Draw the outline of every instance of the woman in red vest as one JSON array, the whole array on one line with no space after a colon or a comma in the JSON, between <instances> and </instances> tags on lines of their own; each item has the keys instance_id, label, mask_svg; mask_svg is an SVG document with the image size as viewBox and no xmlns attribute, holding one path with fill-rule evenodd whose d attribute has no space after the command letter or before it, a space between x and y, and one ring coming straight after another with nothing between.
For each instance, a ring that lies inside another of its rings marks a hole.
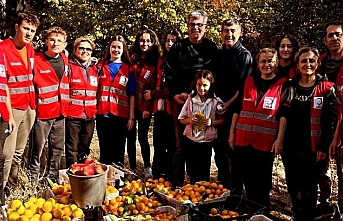
<instances>
[{"instance_id":1,"label":"woman in red vest","mask_svg":"<svg viewBox=\"0 0 343 221\"><path fill-rule=\"evenodd\" d=\"M169 32L166 36L163 49L164 53L163 59L160 60L158 68L156 86L155 90L146 90L144 94L144 99L148 100L152 99L154 103L153 108L154 120L153 133L154 156L153 160L152 173L155 178L163 177L171 181L172 177L172 172L173 160L175 145L175 137L173 115L173 109L172 100L170 97L169 90L165 79L165 75L164 71L166 64L166 60L168 52L175 41L181 39L181 35L178 31L174 30Z\"/></svg>"},{"instance_id":2,"label":"woman in red vest","mask_svg":"<svg viewBox=\"0 0 343 221\"><path fill-rule=\"evenodd\" d=\"M275 49L278 53L279 63L277 67L277 74L283 77L290 78L290 79L294 77L296 73L296 66L294 62L294 58L299 49L299 45L298 41L293 35L289 34L284 34L277 39L275 43Z\"/></svg>"},{"instance_id":3,"label":"woman in red vest","mask_svg":"<svg viewBox=\"0 0 343 221\"><path fill-rule=\"evenodd\" d=\"M336 98L334 90L334 84L330 82L324 77L317 73L317 69L319 65L319 54L317 49L306 47L300 49L295 59L295 63L300 74L292 79L288 85L288 99L281 108L279 112L286 112L287 124L284 139L283 160L285 168L286 178L289 193L291 197L293 206L292 210L296 213L294 220L314 220L314 212L316 208L317 200L317 188L319 176L326 167L329 148L332 141L337 123L337 115Z\"/></svg>"},{"instance_id":4,"label":"woman in red vest","mask_svg":"<svg viewBox=\"0 0 343 221\"><path fill-rule=\"evenodd\" d=\"M232 121L229 138L229 145L236 150L242 164L242 176L247 198L252 201L259 203L269 208L270 206L270 200L269 196L272 185L272 172L274 157L280 153L282 149L283 134L285 125L285 118L278 115L278 109L282 101L282 91L283 85L287 78L283 78L276 75L276 68L278 63L277 50L270 48L264 48L257 54L257 63L260 74L252 75L246 79L243 89L239 91L239 94L234 106L234 115Z\"/></svg>"},{"instance_id":5,"label":"woman in red vest","mask_svg":"<svg viewBox=\"0 0 343 221\"><path fill-rule=\"evenodd\" d=\"M66 151L66 166L68 167L77 162L81 162L90 152L90 146L95 126L96 106L97 101L96 97L98 86L98 79L97 68L94 61L90 58L95 47L95 43L86 36L83 37L77 38L74 43L74 52L75 58L70 60L70 69L69 84L70 94L69 92L70 99L66 121L65 145Z\"/></svg>"},{"instance_id":6,"label":"woman in red vest","mask_svg":"<svg viewBox=\"0 0 343 221\"><path fill-rule=\"evenodd\" d=\"M132 50L132 62L137 66L135 104L135 116L138 122L138 140L141 147L141 151L144 163L144 177L147 178L152 177L152 173L150 159L150 146L148 140L148 133L153 110L153 100L144 100L144 91L155 89L156 85L158 66L159 59L162 57L163 51L155 32L150 29L144 29L137 35ZM136 129L135 125L128 135L128 151L132 150L136 150ZM131 155L129 151L129 157Z\"/></svg>"},{"instance_id":7,"label":"woman in red vest","mask_svg":"<svg viewBox=\"0 0 343 221\"><path fill-rule=\"evenodd\" d=\"M99 77L98 96L97 121L96 125L100 149L100 161L106 164L119 163L124 165L125 144L127 131L132 129L134 124L134 97L136 84L135 79L135 72L131 63L127 47L126 42L121 35L117 35L111 38L107 47L105 57L97 64L100 71ZM115 146L113 143L115 140Z\"/></svg>"}]
</instances>

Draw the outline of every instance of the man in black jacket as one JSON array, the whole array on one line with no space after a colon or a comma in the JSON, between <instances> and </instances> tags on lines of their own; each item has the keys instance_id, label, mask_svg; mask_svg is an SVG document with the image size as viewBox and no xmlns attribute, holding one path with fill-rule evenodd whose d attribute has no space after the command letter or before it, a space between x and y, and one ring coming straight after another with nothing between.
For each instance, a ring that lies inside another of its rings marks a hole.
<instances>
[{"instance_id":1,"label":"man in black jacket","mask_svg":"<svg viewBox=\"0 0 343 221\"><path fill-rule=\"evenodd\" d=\"M182 186L184 179L184 170L185 166L183 157L182 156L182 135L184 126L179 123L178 116L182 107L187 98L188 95L191 91L191 83L196 73L200 70L204 69L213 71L214 66L213 57L217 52L217 47L214 42L204 37L206 30L208 17L204 11L196 10L189 14L187 21L188 33L189 37L176 42L171 48L168 54L167 63L166 78L169 90L174 99L174 118L176 138L176 151L174 157L173 173L174 175L174 185Z\"/></svg>"},{"instance_id":2,"label":"man in black jacket","mask_svg":"<svg viewBox=\"0 0 343 221\"><path fill-rule=\"evenodd\" d=\"M217 55L215 61L216 66L215 75L215 94L224 101L222 108L218 113L223 115L225 119L225 125L218 129L218 137L215 143L214 149L215 153L215 161L218 168L218 181L222 182L224 185L232 190L234 194L242 194L243 187L241 175L239 171L239 163L235 151L230 148L228 144L228 140L232 117L233 115L231 104L236 100L240 87L241 89L247 76L251 74L253 61L251 54L241 43L239 39L242 34L242 28L240 23L234 19L225 19L222 24L221 35L224 43L222 48Z\"/></svg>"}]
</instances>

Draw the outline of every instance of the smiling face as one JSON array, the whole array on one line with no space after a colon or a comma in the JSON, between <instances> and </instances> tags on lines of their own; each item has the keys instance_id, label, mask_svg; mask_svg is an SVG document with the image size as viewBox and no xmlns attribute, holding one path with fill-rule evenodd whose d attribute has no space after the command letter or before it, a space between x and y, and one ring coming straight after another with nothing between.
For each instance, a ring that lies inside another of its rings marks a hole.
<instances>
[{"instance_id":1,"label":"smiling face","mask_svg":"<svg viewBox=\"0 0 343 221\"><path fill-rule=\"evenodd\" d=\"M206 24L204 20L204 17L200 17L198 18L190 18L187 25L188 27L188 33L189 39L191 42L196 44L201 42L202 38L203 38L206 31Z\"/></svg>"},{"instance_id":2,"label":"smiling face","mask_svg":"<svg viewBox=\"0 0 343 221\"><path fill-rule=\"evenodd\" d=\"M111 60L114 61L121 61L121 57L123 53L124 47L122 42L118 41L113 41L110 46L110 50Z\"/></svg>"},{"instance_id":3,"label":"smiling face","mask_svg":"<svg viewBox=\"0 0 343 221\"><path fill-rule=\"evenodd\" d=\"M329 25L326 30L325 43L331 53L337 53L342 52L343 48L343 38L342 27L338 25Z\"/></svg>"},{"instance_id":4,"label":"smiling face","mask_svg":"<svg viewBox=\"0 0 343 221\"><path fill-rule=\"evenodd\" d=\"M24 44L30 44L32 41L37 29L37 27L31 23L30 23L25 20L23 20L20 25L16 24L15 26L16 34L14 38L17 46L22 47L26 45Z\"/></svg>"},{"instance_id":5,"label":"smiling face","mask_svg":"<svg viewBox=\"0 0 343 221\"><path fill-rule=\"evenodd\" d=\"M311 75L315 74L315 72L319 64L318 61L318 57L311 51L307 52L302 53L299 57L299 60L297 64L297 67L301 75Z\"/></svg>"},{"instance_id":6,"label":"smiling face","mask_svg":"<svg viewBox=\"0 0 343 221\"><path fill-rule=\"evenodd\" d=\"M151 35L148 33L143 33L141 37L140 38L139 42L141 51L143 52L147 52L147 51L151 50L151 49L153 45L153 43L151 39Z\"/></svg>"},{"instance_id":7,"label":"smiling face","mask_svg":"<svg viewBox=\"0 0 343 221\"><path fill-rule=\"evenodd\" d=\"M169 51L172 46L175 42L177 37L172 34L168 34L166 38L165 45L166 50Z\"/></svg>"},{"instance_id":8,"label":"smiling face","mask_svg":"<svg viewBox=\"0 0 343 221\"><path fill-rule=\"evenodd\" d=\"M79 45L76 47L75 51L75 55L82 63L87 61L91 58L92 52L92 47L90 43L86 41L81 41Z\"/></svg>"},{"instance_id":9,"label":"smiling face","mask_svg":"<svg viewBox=\"0 0 343 221\"><path fill-rule=\"evenodd\" d=\"M201 99L206 99L211 85L210 81L204 78L201 78L197 80L196 84L196 88L197 92Z\"/></svg>"},{"instance_id":10,"label":"smiling face","mask_svg":"<svg viewBox=\"0 0 343 221\"><path fill-rule=\"evenodd\" d=\"M56 33L51 33L47 38L45 42L47 49L46 53L48 56L55 57L56 55L64 50L66 45L66 40L64 35Z\"/></svg>"},{"instance_id":11,"label":"smiling face","mask_svg":"<svg viewBox=\"0 0 343 221\"><path fill-rule=\"evenodd\" d=\"M241 30L239 26L240 25L234 25L228 26L224 25L222 29L221 34L222 38L227 49L231 48L239 39L239 38L241 35Z\"/></svg>"},{"instance_id":12,"label":"smiling face","mask_svg":"<svg viewBox=\"0 0 343 221\"><path fill-rule=\"evenodd\" d=\"M276 53L274 54L270 52L267 53L263 52L261 53L260 54L258 60L258 67L261 73L264 77L268 77L275 73L276 68L278 63L277 60L277 55Z\"/></svg>"},{"instance_id":13,"label":"smiling face","mask_svg":"<svg viewBox=\"0 0 343 221\"><path fill-rule=\"evenodd\" d=\"M288 60L292 58L292 53L293 55L294 50L293 46L291 42L288 38L283 38L281 41L279 49L280 59Z\"/></svg>"}]
</instances>

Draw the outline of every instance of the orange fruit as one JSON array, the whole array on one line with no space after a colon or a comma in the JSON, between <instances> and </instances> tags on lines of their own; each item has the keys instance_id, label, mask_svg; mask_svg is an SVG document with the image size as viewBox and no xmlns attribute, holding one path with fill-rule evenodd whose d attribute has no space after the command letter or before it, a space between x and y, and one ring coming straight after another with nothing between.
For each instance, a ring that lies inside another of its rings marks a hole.
<instances>
[{"instance_id":1,"label":"orange fruit","mask_svg":"<svg viewBox=\"0 0 343 221\"><path fill-rule=\"evenodd\" d=\"M217 215L218 214L218 210L215 208L211 208L211 214L213 215Z\"/></svg>"}]
</instances>

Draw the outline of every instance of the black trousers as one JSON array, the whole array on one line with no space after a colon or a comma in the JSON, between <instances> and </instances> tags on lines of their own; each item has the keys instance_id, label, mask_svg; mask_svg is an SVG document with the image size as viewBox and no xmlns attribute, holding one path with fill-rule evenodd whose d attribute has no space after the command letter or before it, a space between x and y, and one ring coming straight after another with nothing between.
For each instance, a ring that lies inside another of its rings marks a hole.
<instances>
[{"instance_id":1,"label":"black trousers","mask_svg":"<svg viewBox=\"0 0 343 221\"><path fill-rule=\"evenodd\" d=\"M210 175L211 159L213 142L203 142L199 143L192 140L186 137L185 138L184 140L185 142L183 146L183 152L186 158L186 167L187 173L190 179L190 184L194 184L199 181L209 181L210 179Z\"/></svg>"},{"instance_id":2,"label":"black trousers","mask_svg":"<svg viewBox=\"0 0 343 221\"><path fill-rule=\"evenodd\" d=\"M317 191L318 179L321 172L326 166L326 162L325 160L318 162L316 160L316 153L312 152L310 145L302 145L299 143L294 143L290 146L285 145L282 154L285 171L287 185L289 194L290 194L293 206L292 210L295 212L295 217L298 219L310 220L314 220L314 212L316 208L317 200Z\"/></svg>"},{"instance_id":3,"label":"black trousers","mask_svg":"<svg viewBox=\"0 0 343 221\"><path fill-rule=\"evenodd\" d=\"M66 147L66 168L70 167L73 163L82 161L86 157L87 157L90 152L90 146L94 131L95 123L95 119L74 119L66 118L65 149Z\"/></svg>"},{"instance_id":4,"label":"black trousers","mask_svg":"<svg viewBox=\"0 0 343 221\"><path fill-rule=\"evenodd\" d=\"M110 165L113 163L120 164L124 165L125 145L127 132L127 128L128 118L123 118L110 114L107 115L109 116L105 117L102 115L98 115L96 121L97 119L96 125L99 142L100 152L100 162Z\"/></svg>"},{"instance_id":5,"label":"black trousers","mask_svg":"<svg viewBox=\"0 0 343 221\"><path fill-rule=\"evenodd\" d=\"M160 111L154 114L153 138L154 152L152 171L154 177L157 178L162 174L164 174L166 179L171 180L172 178L173 162L173 158L175 150L175 133L174 129L173 116L163 111Z\"/></svg>"},{"instance_id":6,"label":"black trousers","mask_svg":"<svg viewBox=\"0 0 343 221\"><path fill-rule=\"evenodd\" d=\"M178 120L178 115L179 115L183 105L177 104L179 103L174 102L173 107L173 116L175 135L175 150L173 158L173 175L172 181L174 185L183 186L185 174L185 157L183 154L182 147L184 142L182 141L187 138L183 136L183 132L185 128L185 125L181 124L179 118Z\"/></svg>"}]
</instances>

